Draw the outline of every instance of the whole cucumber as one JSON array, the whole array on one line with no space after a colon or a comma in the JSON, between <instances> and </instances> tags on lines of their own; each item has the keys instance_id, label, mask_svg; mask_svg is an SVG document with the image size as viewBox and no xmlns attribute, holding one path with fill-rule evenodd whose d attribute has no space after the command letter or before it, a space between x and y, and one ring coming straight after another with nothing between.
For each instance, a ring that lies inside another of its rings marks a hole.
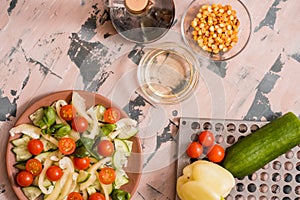
<instances>
[{"instance_id":1,"label":"whole cucumber","mask_svg":"<svg viewBox=\"0 0 300 200\"><path fill-rule=\"evenodd\" d=\"M249 175L253 173L264 166L268 163L276 158L299 144L300 144L300 121L298 117L291 112L289 112L284 115L274 120L263 126L259 129L253 133L239 140L234 144L230 147L226 149L225 157L222 163L223 166L232 173L235 177L240 178Z\"/></svg>"}]
</instances>

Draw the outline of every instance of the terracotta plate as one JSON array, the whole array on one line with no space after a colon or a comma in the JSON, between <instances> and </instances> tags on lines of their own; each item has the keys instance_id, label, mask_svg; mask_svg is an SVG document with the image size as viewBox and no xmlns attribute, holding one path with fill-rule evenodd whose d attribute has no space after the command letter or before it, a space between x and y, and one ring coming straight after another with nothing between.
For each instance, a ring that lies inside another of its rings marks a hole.
<instances>
[{"instance_id":1,"label":"terracotta plate","mask_svg":"<svg viewBox=\"0 0 300 200\"><path fill-rule=\"evenodd\" d=\"M133 143L132 153L128 160L128 165L125 170L129 177L129 183L123 186L122 189L130 193L133 195L137 189L141 175L142 161L140 139L136 136L131 139ZM51 105L55 101L61 99L65 100L70 103L72 95L72 90L67 91L62 91L50 94L42 98L31 105L26 109L24 113L20 116L15 125L26 123L30 123L29 115L41 107ZM6 164L8 176L10 180L13 189L17 197L21 200L25 200L26 198L21 189L16 182L15 177L19 170L13 166L16 162L14 153L10 150L13 146L10 141L20 137L20 134L18 134L13 137L10 136L7 146L6 159ZM101 104L106 107L118 107L106 98L98 94L85 91L77 91L86 101L87 108L97 104ZM119 108L122 117L128 117L125 112L124 112Z\"/></svg>"}]
</instances>

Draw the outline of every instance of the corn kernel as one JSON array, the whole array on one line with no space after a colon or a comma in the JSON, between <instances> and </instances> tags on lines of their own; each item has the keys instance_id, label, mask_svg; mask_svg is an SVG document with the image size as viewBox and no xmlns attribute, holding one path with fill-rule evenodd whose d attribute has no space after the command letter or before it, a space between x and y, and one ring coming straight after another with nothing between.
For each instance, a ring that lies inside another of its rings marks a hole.
<instances>
[{"instance_id":1,"label":"corn kernel","mask_svg":"<svg viewBox=\"0 0 300 200\"><path fill-rule=\"evenodd\" d=\"M208 4L201 7L196 15L195 19L191 22L191 26L195 29L192 33L193 38L203 50L210 52L217 53L221 51L225 52L229 50L234 46L235 46L238 41L238 28L240 24L239 20L236 17L236 11L229 5L222 6L221 4L216 4L208 5Z\"/></svg>"}]
</instances>

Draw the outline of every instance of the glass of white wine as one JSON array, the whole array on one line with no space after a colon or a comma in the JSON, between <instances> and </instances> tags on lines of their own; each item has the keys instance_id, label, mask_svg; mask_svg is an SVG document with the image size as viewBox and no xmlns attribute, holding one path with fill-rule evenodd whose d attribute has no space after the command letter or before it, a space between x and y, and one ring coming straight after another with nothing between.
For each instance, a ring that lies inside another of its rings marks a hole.
<instances>
[{"instance_id":1,"label":"glass of white wine","mask_svg":"<svg viewBox=\"0 0 300 200\"><path fill-rule=\"evenodd\" d=\"M177 103L187 98L194 90L198 83L199 75L199 62L192 52L177 43L165 42L149 48L146 48L146 52L140 61L137 72L138 74L138 80L141 88L148 98L157 103L172 104Z\"/></svg>"}]
</instances>

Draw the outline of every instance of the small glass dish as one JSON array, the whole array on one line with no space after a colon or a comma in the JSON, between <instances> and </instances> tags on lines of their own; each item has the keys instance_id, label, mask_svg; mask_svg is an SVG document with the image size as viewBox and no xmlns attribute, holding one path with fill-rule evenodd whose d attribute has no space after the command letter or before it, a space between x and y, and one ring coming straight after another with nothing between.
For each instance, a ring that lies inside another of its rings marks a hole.
<instances>
[{"instance_id":1,"label":"small glass dish","mask_svg":"<svg viewBox=\"0 0 300 200\"><path fill-rule=\"evenodd\" d=\"M156 103L169 104L177 103L187 98L194 90L197 85L199 76L199 63L192 52L186 48L176 43L170 42L165 42L145 49L145 53L140 61L137 72L138 79L141 89L147 97Z\"/></svg>"},{"instance_id":2,"label":"small glass dish","mask_svg":"<svg viewBox=\"0 0 300 200\"><path fill-rule=\"evenodd\" d=\"M187 46L192 49L195 53L211 59L215 61L224 61L232 58L241 53L246 46L250 38L252 28L251 19L249 12L245 5L239 0L194 0L188 7L182 17L181 26L181 31L183 39ZM191 22L196 18L200 8L204 5L213 5L213 4L225 6L225 5L229 5L233 8L231 9L236 11L236 16L239 22L238 33L238 40L232 48L225 52L221 51L217 53L210 52L206 50L199 46L198 42L194 39L193 33L194 29L191 25Z\"/></svg>"}]
</instances>

